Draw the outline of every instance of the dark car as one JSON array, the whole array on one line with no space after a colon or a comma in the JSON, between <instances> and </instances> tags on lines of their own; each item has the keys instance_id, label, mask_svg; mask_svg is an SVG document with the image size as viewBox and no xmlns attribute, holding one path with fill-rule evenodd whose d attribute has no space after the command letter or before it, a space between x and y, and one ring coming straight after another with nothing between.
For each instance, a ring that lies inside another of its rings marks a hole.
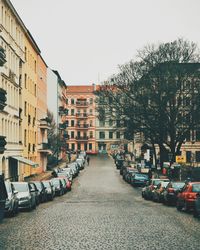
<instances>
[{"instance_id":1,"label":"dark car","mask_svg":"<svg viewBox=\"0 0 200 250\"><path fill-rule=\"evenodd\" d=\"M148 183L147 181L147 185L142 189L142 197L146 199L151 200L153 197L153 192L154 190L161 181L164 181L169 182L169 179L150 179Z\"/></svg>"},{"instance_id":2,"label":"dark car","mask_svg":"<svg viewBox=\"0 0 200 250\"><path fill-rule=\"evenodd\" d=\"M46 181L42 181L42 182L46 189L47 195L47 199L52 201L53 200L55 195L55 191L51 182L47 180Z\"/></svg>"},{"instance_id":3,"label":"dark car","mask_svg":"<svg viewBox=\"0 0 200 250\"><path fill-rule=\"evenodd\" d=\"M6 198L7 200L8 196L4 180L3 175L0 175L0 224L4 217L5 207Z\"/></svg>"},{"instance_id":4,"label":"dark car","mask_svg":"<svg viewBox=\"0 0 200 250\"><path fill-rule=\"evenodd\" d=\"M176 205L177 200L177 196L178 192L182 189L185 184L184 182L176 182L170 181L172 182L169 182L165 189L163 193L163 203L166 205Z\"/></svg>"},{"instance_id":5,"label":"dark car","mask_svg":"<svg viewBox=\"0 0 200 250\"><path fill-rule=\"evenodd\" d=\"M152 193L153 197L152 195L152 200L156 202L163 202L163 193L165 189L168 184L169 183L165 181L161 181L153 191Z\"/></svg>"},{"instance_id":6,"label":"dark car","mask_svg":"<svg viewBox=\"0 0 200 250\"><path fill-rule=\"evenodd\" d=\"M36 205L39 205L40 203L40 192L37 188L36 184L32 182L29 182L29 183L31 187L31 190L34 194L35 192Z\"/></svg>"},{"instance_id":7,"label":"dark car","mask_svg":"<svg viewBox=\"0 0 200 250\"><path fill-rule=\"evenodd\" d=\"M31 191L31 187L29 183L23 182L12 182L14 186L15 190L17 190L18 191L17 196L19 200L19 207L20 209L25 208L29 210L29 211L36 207L36 200L34 192L36 191L32 190Z\"/></svg>"},{"instance_id":8,"label":"dark car","mask_svg":"<svg viewBox=\"0 0 200 250\"><path fill-rule=\"evenodd\" d=\"M60 196L64 194L64 189L61 179L57 178L53 178L52 180L51 178L51 181L55 188L55 194L56 196Z\"/></svg>"},{"instance_id":9,"label":"dark car","mask_svg":"<svg viewBox=\"0 0 200 250\"><path fill-rule=\"evenodd\" d=\"M183 209L186 211L191 210L189 209L194 209L195 205L195 200L196 200L198 195L196 194L200 193L200 182L188 182L190 183L186 183L182 189L178 194L177 197L177 202L176 207L179 211Z\"/></svg>"},{"instance_id":10,"label":"dark car","mask_svg":"<svg viewBox=\"0 0 200 250\"><path fill-rule=\"evenodd\" d=\"M15 189L13 184L11 182L7 181L5 181L6 191L7 189L8 198L6 199L5 208L5 213L13 216L18 213L19 201L18 196L17 198L17 193L18 193Z\"/></svg>"},{"instance_id":11,"label":"dark car","mask_svg":"<svg viewBox=\"0 0 200 250\"><path fill-rule=\"evenodd\" d=\"M128 169L125 175L124 179L129 183L131 182L131 177L136 173L138 173L137 169L133 168L128 168Z\"/></svg>"},{"instance_id":12,"label":"dark car","mask_svg":"<svg viewBox=\"0 0 200 250\"><path fill-rule=\"evenodd\" d=\"M40 203L48 201L47 200L47 193L46 189L44 185L41 181L34 181L33 183L35 184L39 192L39 197Z\"/></svg>"},{"instance_id":13,"label":"dark car","mask_svg":"<svg viewBox=\"0 0 200 250\"><path fill-rule=\"evenodd\" d=\"M131 180L131 185L135 187L136 186L145 186L146 184L149 180L148 176L144 174L136 173L132 175Z\"/></svg>"}]
</instances>

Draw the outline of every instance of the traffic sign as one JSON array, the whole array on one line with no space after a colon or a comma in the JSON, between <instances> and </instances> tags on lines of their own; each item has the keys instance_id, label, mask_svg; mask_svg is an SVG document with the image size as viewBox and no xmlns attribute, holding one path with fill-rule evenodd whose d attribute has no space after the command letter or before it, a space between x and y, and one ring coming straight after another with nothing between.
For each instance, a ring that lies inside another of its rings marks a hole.
<instances>
[{"instance_id":1,"label":"traffic sign","mask_svg":"<svg viewBox=\"0 0 200 250\"><path fill-rule=\"evenodd\" d=\"M176 162L179 163L186 163L186 156L176 156Z\"/></svg>"}]
</instances>

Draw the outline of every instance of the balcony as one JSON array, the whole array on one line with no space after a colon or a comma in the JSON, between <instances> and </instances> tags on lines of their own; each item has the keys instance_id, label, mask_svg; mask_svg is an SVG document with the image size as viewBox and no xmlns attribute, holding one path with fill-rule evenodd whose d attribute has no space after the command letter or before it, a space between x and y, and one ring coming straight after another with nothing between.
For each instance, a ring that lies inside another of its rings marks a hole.
<instances>
[{"instance_id":1,"label":"balcony","mask_svg":"<svg viewBox=\"0 0 200 250\"><path fill-rule=\"evenodd\" d=\"M77 124L76 127L78 129L88 129L89 125L87 124Z\"/></svg>"},{"instance_id":2,"label":"balcony","mask_svg":"<svg viewBox=\"0 0 200 250\"><path fill-rule=\"evenodd\" d=\"M82 119L87 119L88 115L87 113L77 113L76 116L77 118Z\"/></svg>"},{"instance_id":3,"label":"balcony","mask_svg":"<svg viewBox=\"0 0 200 250\"><path fill-rule=\"evenodd\" d=\"M88 141L88 136L76 136L76 140L79 141Z\"/></svg>"},{"instance_id":4,"label":"balcony","mask_svg":"<svg viewBox=\"0 0 200 250\"><path fill-rule=\"evenodd\" d=\"M45 119L40 119L39 124L39 128L42 129L50 129L50 125L48 119L49 118L43 118Z\"/></svg>"},{"instance_id":5,"label":"balcony","mask_svg":"<svg viewBox=\"0 0 200 250\"><path fill-rule=\"evenodd\" d=\"M68 115L68 109L64 108L63 106L59 106L59 115Z\"/></svg>"},{"instance_id":6,"label":"balcony","mask_svg":"<svg viewBox=\"0 0 200 250\"><path fill-rule=\"evenodd\" d=\"M86 101L77 101L76 104L77 107L88 107L89 105L90 104Z\"/></svg>"},{"instance_id":7,"label":"balcony","mask_svg":"<svg viewBox=\"0 0 200 250\"><path fill-rule=\"evenodd\" d=\"M42 143L38 145L38 151L42 153L42 152L45 153L51 153L51 149L50 151L48 143Z\"/></svg>"},{"instance_id":8,"label":"balcony","mask_svg":"<svg viewBox=\"0 0 200 250\"><path fill-rule=\"evenodd\" d=\"M59 123L59 129L62 129L60 130L65 129L68 127L68 121L66 121L62 123Z\"/></svg>"}]
</instances>

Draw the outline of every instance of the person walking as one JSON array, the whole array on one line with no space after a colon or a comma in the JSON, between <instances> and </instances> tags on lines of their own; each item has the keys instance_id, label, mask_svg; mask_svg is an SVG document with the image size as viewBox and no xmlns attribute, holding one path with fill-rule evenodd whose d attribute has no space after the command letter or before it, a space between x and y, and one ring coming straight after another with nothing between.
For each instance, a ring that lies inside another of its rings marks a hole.
<instances>
[{"instance_id":1,"label":"person walking","mask_svg":"<svg viewBox=\"0 0 200 250\"><path fill-rule=\"evenodd\" d=\"M87 163L89 166L90 159L89 155L88 157L87 155Z\"/></svg>"}]
</instances>

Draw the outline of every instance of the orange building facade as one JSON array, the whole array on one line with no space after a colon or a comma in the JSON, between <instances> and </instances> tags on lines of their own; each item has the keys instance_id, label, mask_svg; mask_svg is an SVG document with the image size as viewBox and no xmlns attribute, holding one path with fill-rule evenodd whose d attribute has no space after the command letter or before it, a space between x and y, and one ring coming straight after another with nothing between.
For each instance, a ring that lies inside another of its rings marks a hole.
<instances>
[{"instance_id":1,"label":"orange building facade","mask_svg":"<svg viewBox=\"0 0 200 250\"><path fill-rule=\"evenodd\" d=\"M67 115L68 124L67 131L69 138L67 141L67 149L72 150L85 150L87 153L94 154L96 153L95 126L95 116L96 118L95 109L95 95L94 93L95 89L95 85L85 85L83 86L67 86L66 93L66 102L68 110L68 117Z\"/></svg>"}]
</instances>

